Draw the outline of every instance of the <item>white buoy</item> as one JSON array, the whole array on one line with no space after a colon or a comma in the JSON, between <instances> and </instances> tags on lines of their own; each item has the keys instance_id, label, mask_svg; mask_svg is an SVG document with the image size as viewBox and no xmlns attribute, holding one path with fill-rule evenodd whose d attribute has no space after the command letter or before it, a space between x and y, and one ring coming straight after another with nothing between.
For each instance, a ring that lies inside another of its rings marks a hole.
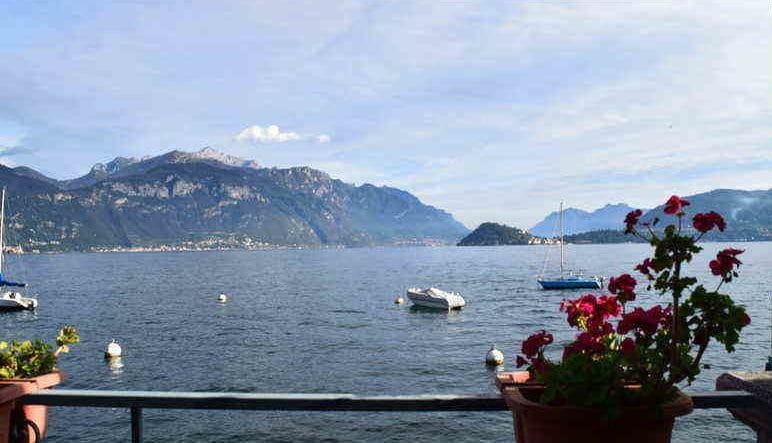
<instances>
[{"instance_id":1,"label":"white buoy","mask_svg":"<svg viewBox=\"0 0 772 443\"><path fill-rule=\"evenodd\" d=\"M113 339L107 346L105 353L105 358L111 359L114 358L122 356L122 350L119 344Z\"/></svg>"},{"instance_id":2,"label":"white buoy","mask_svg":"<svg viewBox=\"0 0 772 443\"><path fill-rule=\"evenodd\" d=\"M225 293L220 293L218 297L218 302L222 303L226 302L228 297L227 296Z\"/></svg>"},{"instance_id":3,"label":"white buoy","mask_svg":"<svg viewBox=\"0 0 772 443\"><path fill-rule=\"evenodd\" d=\"M504 356L502 352L495 348L495 344L493 344L487 354L485 360L487 365L492 366L498 366L504 364Z\"/></svg>"},{"instance_id":4,"label":"white buoy","mask_svg":"<svg viewBox=\"0 0 772 443\"><path fill-rule=\"evenodd\" d=\"M395 305L396 304L403 304L405 300L404 299L403 297L399 296L394 300Z\"/></svg>"}]
</instances>

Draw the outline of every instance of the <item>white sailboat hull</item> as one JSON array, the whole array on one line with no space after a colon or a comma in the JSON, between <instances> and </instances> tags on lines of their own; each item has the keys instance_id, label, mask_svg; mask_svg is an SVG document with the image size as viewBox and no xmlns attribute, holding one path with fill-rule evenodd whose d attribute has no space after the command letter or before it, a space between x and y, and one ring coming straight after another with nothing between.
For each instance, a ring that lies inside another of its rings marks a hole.
<instances>
[{"instance_id":1,"label":"white sailboat hull","mask_svg":"<svg viewBox=\"0 0 772 443\"><path fill-rule=\"evenodd\" d=\"M428 288L424 289L416 288L411 288L407 290L407 297L411 300L414 305L434 309L446 310L459 309L466 305L465 299L456 293L451 293L434 288Z\"/></svg>"},{"instance_id":2,"label":"white sailboat hull","mask_svg":"<svg viewBox=\"0 0 772 443\"><path fill-rule=\"evenodd\" d=\"M37 300L33 298L23 297L18 292L4 292L0 297L0 310L31 310L37 308Z\"/></svg>"}]
</instances>

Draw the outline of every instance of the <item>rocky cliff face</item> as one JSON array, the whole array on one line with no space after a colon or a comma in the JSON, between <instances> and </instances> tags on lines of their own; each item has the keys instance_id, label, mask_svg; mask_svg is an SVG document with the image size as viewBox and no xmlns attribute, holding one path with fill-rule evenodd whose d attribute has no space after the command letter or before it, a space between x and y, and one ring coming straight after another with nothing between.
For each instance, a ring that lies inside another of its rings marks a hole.
<instances>
[{"instance_id":1,"label":"rocky cliff face","mask_svg":"<svg viewBox=\"0 0 772 443\"><path fill-rule=\"evenodd\" d=\"M45 177L27 168L21 171L0 167L0 178L9 191L7 223L10 243L19 243L27 249L84 250L95 248L170 245L189 243L232 246L271 245L319 246L328 245L360 246L382 244L455 242L469 231L448 213L424 204L407 192L391 188L368 185L354 186L332 178L320 171L305 167L284 169L260 168L254 163L206 149L195 153L173 151L161 156L143 159L121 159L93 169L88 175L71 181L59 182Z\"/></svg>"}]
</instances>

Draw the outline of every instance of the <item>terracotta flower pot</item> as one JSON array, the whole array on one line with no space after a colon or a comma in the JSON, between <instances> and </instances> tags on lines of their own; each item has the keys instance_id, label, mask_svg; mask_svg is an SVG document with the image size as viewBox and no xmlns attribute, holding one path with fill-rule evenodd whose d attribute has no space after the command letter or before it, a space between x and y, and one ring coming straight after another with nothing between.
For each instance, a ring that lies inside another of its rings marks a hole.
<instances>
[{"instance_id":1,"label":"terracotta flower pot","mask_svg":"<svg viewBox=\"0 0 772 443\"><path fill-rule=\"evenodd\" d=\"M65 379L66 375L63 371L55 370L54 372L36 377L25 379L12 379L0 380L0 388L7 386L14 386L20 391L18 397L33 393L40 390L47 389L59 384ZM24 405L21 409L26 420L33 422L40 433L41 439L45 436L47 425L47 413L48 407L40 405ZM34 434L30 432L29 443L35 443Z\"/></svg>"},{"instance_id":2,"label":"terracotta flower pot","mask_svg":"<svg viewBox=\"0 0 772 443\"><path fill-rule=\"evenodd\" d=\"M15 400L19 397L23 395L20 387L12 385L0 386L0 443L8 443L8 439L10 434L11 417L15 404Z\"/></svg>"},{"instance_id":3,"label":"terracotta flower pot","mask_svg":"<svg viewBox=\"0 0 772 443\"><path fill-rule=\"evenodd\" d=\"M544 389L541 385L529 382L521 375L515 377L515 382L500 384L502 395L513 414L516 441L520 443L570 442L575 443L591 442L628 443L669 443L675 418L692 412L693 404L690 398L679 391L677 398L663 406L661 414L646 407L630 407L624 408L620 417L610 421L604 419L600 410L595 408L568 406L552 406L540 404L538 400Z\"/></svg>"}]
</instances>

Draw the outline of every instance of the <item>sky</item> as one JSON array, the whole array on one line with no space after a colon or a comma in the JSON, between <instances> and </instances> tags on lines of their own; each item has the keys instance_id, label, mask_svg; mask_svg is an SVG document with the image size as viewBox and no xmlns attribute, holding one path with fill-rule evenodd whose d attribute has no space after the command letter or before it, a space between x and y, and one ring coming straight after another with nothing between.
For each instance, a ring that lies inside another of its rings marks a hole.
<instances>
[{"instance_id":1,"label":"sky","mask_svg":"<svg viewBox=\"0 0 772 443\"><path fill-rule=\"evenodd\" d=\"M717 188L772 189L772 6L766 1L634 2L356 1L216 1L131 1L57 2L4 0L0 19L0 162L9 165L28 165L56 178L73 178L114 157L155 155L175 149L191 151L208 146L270 166L311 165L347 182L394 186L410 191L426 203L445 209L470 228L486 220L528 228L565 201L568 206L591 209L618 202L651 208L673 194L687 195Z\"/></svg>"}]
</instances>

